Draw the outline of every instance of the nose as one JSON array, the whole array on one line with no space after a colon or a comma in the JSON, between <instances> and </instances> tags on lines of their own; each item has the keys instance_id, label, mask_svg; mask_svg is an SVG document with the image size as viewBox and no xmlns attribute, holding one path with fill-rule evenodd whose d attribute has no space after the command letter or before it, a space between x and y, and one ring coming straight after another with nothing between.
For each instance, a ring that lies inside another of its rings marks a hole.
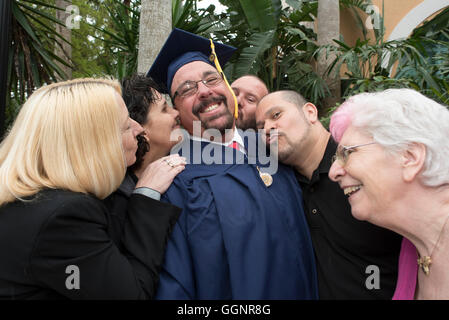
<instances>
[{"instance_id":1,"label":"nose","mask_svg":"<svg viewBox=\"0 0 449 320\"><path fill-rule=\"evenodd\" d=\"M243 102L243 98L241 94L236 94L237 101L238 105L239 108L243 108L244 107Z\"/></svg>"},{"instance_id":2,"label":"nose","mask_svg":"<svg viewBox=\"0 0 449 320\"><path fill-rule=\"evenodd\" d=\"M207 87L202 81L200 81L197 83L198 89L198 97L201 98L208 98L212 93L212 92L211 88Z\"/></svg>"},{"instance_id":3,"label":"nose","mask_svg":"<svg viewBox=\"0 0 449 320\"><path fill-rule=\"evenodd\" d=\"M134 136L135 137L143 132L144 130L143 128L139 123L132 119L129 120L131 120L131 124L133 128L133 132Z\"/></svg>"},{"instance_id":4,"label":"nose","mask_svg":"<svg viewBox=\"0 0 449 320\"><path fill-rule=\"evenodd\" d=\"M170 111L175 118L177 118L179 115L179 111L176 109L175 108L171 108Z\"/></svg>"},{"instance_id":5,"label":"nose","mask_svg":"<svg viewBox=\"0 0 449 320\"><path fill-rule=\"evenodd\" d=\"M344 168L341 164L339 160L335 160L337 161L334 161L331 167L328 175L331 180L335 182L338 182L346 173L346 172Z\"/></svg>"},{"instance_id":6,"label":"nose","mask_svg":"<svg viewBox=\"0 0 449 320\"><path fill-rule=\"evenodd\" d=\"M269 134L271 130L277 129L276 128L276 126L274 121L266 120L265 119L264 129L266 134Z\"/></svg>"}]
</instances>

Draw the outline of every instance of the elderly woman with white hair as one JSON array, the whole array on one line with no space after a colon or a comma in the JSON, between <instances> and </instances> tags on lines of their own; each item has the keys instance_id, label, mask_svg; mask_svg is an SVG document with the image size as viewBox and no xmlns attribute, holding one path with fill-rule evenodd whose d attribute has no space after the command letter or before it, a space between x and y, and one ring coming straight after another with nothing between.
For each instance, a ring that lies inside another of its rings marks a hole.
<instances>
[{"instance_id":1,"label":"elderly woman with white hair","mask_svg":"<svg viewBox=\"0 0 449 320\"><path fill-rule=\"evenodd\" d=\"M404 236L399 268L399 278L395 298L436 299L449 299L449 293L449 191L449 109L411 89L391 89L377 93L364 93L352 97L337 109L331 119L330 129L333 136L339 143L334 162L328 176L338 183L348 197L354 217L394 231ZM413 284L417 281L416 290Z\"/></svg>"}]
</instances>

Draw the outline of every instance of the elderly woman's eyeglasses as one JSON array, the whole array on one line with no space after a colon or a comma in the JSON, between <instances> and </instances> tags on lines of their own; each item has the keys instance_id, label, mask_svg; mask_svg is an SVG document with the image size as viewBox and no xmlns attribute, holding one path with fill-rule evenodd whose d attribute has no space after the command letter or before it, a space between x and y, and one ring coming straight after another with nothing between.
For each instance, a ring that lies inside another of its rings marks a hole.
<instances>
[{"instance_id":1,"label":"elderly woman's eyeglasses","mask_svg":"<svg viewBox=\"0 0 449 320\"><path fill-rule=\"evenodd\" d=\"M190 96L194 94L198 91L198 83L201 82L208 87L211 88L218 85L219 84L223 81L223 77L218 73L211 73L204 77L203 79L196 81L189 80L183 83L176 91L173 96L173 100L178 96L182 97L183 98Z\"/></svg>"},{"instance_id":2,"label":"elderly woman's eyeglasses","mask_svg":"<svg viewBox=\"0 0 449 320\"><path fill-rule=\"evenodd\" d=\"M341 148L337 148L337 150L335 154L332 158L332 163L333 163L338 160L343 166L346 164L350 154L357 150L354 149L361 147L377 143L378 142L372 142L368 143L350 146L342 146Z\"/></svg>"}]
</instances>

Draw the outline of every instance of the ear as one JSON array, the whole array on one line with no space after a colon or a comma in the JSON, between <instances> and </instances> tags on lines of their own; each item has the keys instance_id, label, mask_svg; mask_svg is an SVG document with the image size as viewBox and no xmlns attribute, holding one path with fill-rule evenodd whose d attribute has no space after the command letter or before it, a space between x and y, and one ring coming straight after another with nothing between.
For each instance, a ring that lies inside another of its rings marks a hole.
<instances>
[{"instance_id":1,"label":"ear","mask_svg":"<svg viewBox=\"0 0 449 320\"><path fill-rule=\"evenodd\" d=\"M407 148L407 149L402 152L401 156L402 174L404 181L408 182L412 182L417 176L422 169L423 168L426 155L426 148L423 144L419 143L414 143Z\"/></svg>"},{"instance_id":2,"label":"ear","mask_svg":"<svg viewBox=\"0 0 449 320\"><path fill-rule=\"evenodd\" d=\"M148 128L144 127L143 126L144 132L143 136L149 144L150 141L149 140L150 133Z\"/></svg>"},{"instance_id":3,"label":"ear","mask_svg":"<svg viewBox=\"0 0 449 320\"><path fill-rule=\"evenodd\" d=\"M318 112L317 107L313 104L309 102L307 102L302 108L305 118L311 123L313 124L318 121Z\"/></svg>"}]
</instances>

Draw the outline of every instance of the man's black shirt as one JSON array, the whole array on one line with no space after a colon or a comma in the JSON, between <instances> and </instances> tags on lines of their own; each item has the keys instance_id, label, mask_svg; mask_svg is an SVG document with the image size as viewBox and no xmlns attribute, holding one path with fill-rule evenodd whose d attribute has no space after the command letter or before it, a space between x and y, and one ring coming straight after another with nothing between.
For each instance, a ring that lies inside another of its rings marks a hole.
<instances>
[{"instance_id":1,"label":"man's black shirt","mask_svg":"<svg viewBox=\"0 0 449 320\"><path fill-rule=\"evenodd\" d=\"M330 138L323 158L319 166L314 172L310 181L305 177L296 172L298 181L302 188L304 201L304 209L308 223L315 251L320 299L391 299L396 285L399 253L402 237L391 231L376 226L367 222L357 220L352 216L350 204L339 185L329 179L328 175L337 146L336 142ZM379 283L375 281L378 273Z\"/></svg>"}]
</instances>

